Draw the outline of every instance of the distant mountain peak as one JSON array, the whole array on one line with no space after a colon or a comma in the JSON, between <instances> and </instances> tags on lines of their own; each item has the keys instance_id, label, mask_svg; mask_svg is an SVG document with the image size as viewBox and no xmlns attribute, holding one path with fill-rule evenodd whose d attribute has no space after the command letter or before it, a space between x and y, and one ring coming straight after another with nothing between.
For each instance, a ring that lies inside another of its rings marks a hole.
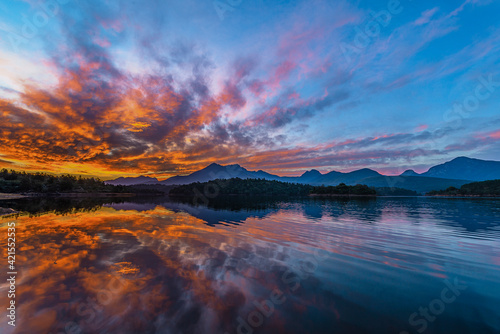
<instances>
[{"instance_id":1,"label":"distant mountain peak","mask_svg":"<svg viewBox=\"0 0 500 334\"><path fill-rule=\"evenodd\" d=\"M417 173L412 169L409 169L405 171L399 176L416 176L421 175Z\"/></svg>"},{"instance_id":2,"label":"distant mountain peak","mask_svg":"<svg viewBox=\"0 0 500 334\"><path fill-rule=\"evenodd\" d=\"M319 170L313 169L312 170L304 172L301 176L302 177L314 177L323 175L318 171Z\"/></svg>"},{"instance_id":3,"label":"distant mountain peak","mask_svg":"<svg viewBox=\"0 0 500 334\"><path fill-rule=\"evenodd\" d=\"M378 172L375 171L375 170L368 168L361 168L363 169L359 169L359 171L366 171L378 173Z\"/></svg>"},{"instance_id":4,"label":"distant mountain peak","mask_svg":"<svg viewBox=\"0 0 500 334\"><path fill-rule=\"evenodd\" d=\"M448 163L462 161L480 161L480 159L471 158L464 156L459 156L461 157L457 157L447 162L444 163Z\"/></svg>"},{"instance_id":5,"label":"distant mountain peak","mask_svg":"<svg viewBox=\"0 0 500 334\"><path fill-rule=\"evenodd\" d=\"M356 170L346 174L357 174L374 175L382 175L376 171L372 169L366 168L361 168L363 169Z\"/></svg>"},{"instance_id":6,"label":"distant mountain peak","mask_svg":"<svg viewBox=\"0 0 500 334\"><path fill-rule=\"evenodd\" d=\"M212 169L221 170L245 170L245 171L247 170L240 165L238 164L225 165L221 165L217 163L213 163L203 169L202 170Z\"/></svg>"},{"instance_id":7,"label":"distant mountain peak","mask_svg":"<svg viewBox=\"0 0 500 334\"><path fill-rule=\"evenodd\" d=\"M442 164L431 167L427 172L420 174L422 176L443 178L450 179L458 179L476 181L480 181L491 180L500 178L500 162L496 161L489 161L472 158L461 156Z\"/></svg>"},{"instance_id":8,"label":"distant mountain peak","mask_svg":"<svg viewBox=\"0 0 500 334\"><path fill-rule=\"evenodd\" d=\"M139 176L137 177L120 177L114 180L105 181L106 184L119 185L126 185L126 186L139 184L150 183L157 183L159 182L157 178L150 177L146 176Z\"/></svg>"},{"instance_id":9,"label":"distant mountain peak","mask_svg":"<svg viewBox=\"0 0 500 334\"><path fill-rule=\"evenodd\" d=\"M382 175L376 171L368 168L364 168L347 173L333 171L323 174L315 169L307 171L298 177L281 177L261 170L257 171L249 171L238 164L226 165L221 165L217 163L212 163L206 167L188 175L180 176L175 176L163 181L159 181L155 178L140 176L136 178L119 178L105 183L128 185L157 183L166 185L187 184L194 182L204 182L218 178L226 179L236 177L244 179L249 178L263 178L269 180L278 180L308 184L319 185L323 184L330 185L336 185L343 183L352 185L359 183L373 185L381 183L377 186L385 186L388 177ZM463 181L479 181L500 179L500 161L488 161L462 156L431 168L425 173L419 174L411 169L405 171L401 176L407 176L408 182L423 182L436 182L442 182L442 180L451 180L446 185L460 186ZM428 190L419 187L419 191ZM409 189L415 185L408 184Z\"/></svg>"}]
</instances>

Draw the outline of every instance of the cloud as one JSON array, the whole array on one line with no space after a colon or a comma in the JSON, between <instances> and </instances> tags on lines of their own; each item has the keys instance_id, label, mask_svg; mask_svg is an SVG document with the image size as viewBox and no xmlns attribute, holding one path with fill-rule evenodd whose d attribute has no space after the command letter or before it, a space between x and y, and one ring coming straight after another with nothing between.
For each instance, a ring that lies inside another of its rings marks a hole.
<instances>
[{"instance_id":1,"label":"cloud","mask_svg":"<svg viewBox=\"0 0 500 334\"><path fill-rule=\"evenodd\" d=\"M439 9L440 8L436 7L431 9L430 9L423 12L421 16L421 17L416 20L415 20L414 24L418 26L421 25L429 23L434 15L436 14Z\"/></svg>"},{"instance_id":2,"label":"cloud","mask_svg":"<svg viewBox=\"0 0 500 334\"><path fill-rule=\"evenodd\" d=\"M484 5L490 4L493 1L491 0L467 0L464 2L458 7L449 14L448 17L452 17L456 16L462 12L468 4L479 5L479 6Z\"/></svg>"},{"instance_id":3,"label":"cloud","mask_svg":"<svg viewBox=\"0 0 500 334\"><path fill-rule=\"evenodd\" d=\"M500 130L495 130L493 131L476 133L472 138L467 138L464 142L456 143L446 146L445 149L449 151L472 151L477 149L486 150L498 144L500 140Z\"/></svg>"},{"instance_id":4,"label":"cloud","mask_svg":"<svg viewBox=\"0 0 500 334\"><path fill-rule=\"evenodd\" d=\"M284 140L283 134L269 135L268 128L279 128L293 122L308 118L330 106L349 97L349 92L340 91L329 95L304 99L290 93L284 84L295 70L306 73L308 67L305 62L314 61L310 52L305 50L321 36L318 25L290 40L284 35L276 51L279 62L269 76L258 77L259 63L252 57L240 57L230 65L227 77L215 88L210 80L216 67L208 53L203 51L197 44L158 38L167 24L161 16L149 12L148 23L140 29L132 28L140 21L140 17L129 15L134 5L127 5L118 10L111 5L87 3L79 7L79 12L58 17L64 27L59 38L45 41L49 59L45 60L46 66L56 77L56 83L48 88L32 83L23 84L16 100L2 98L1 131L2 156L8 160L25 162L46 170L64 170L64 165L86 165L84 170L104 173L108 171L136 173L184 170L186 163L194 164L193 168L210 160L247 155L257 147L268 148ZM120 66L116 54L117 47L131 39L137 41L146 71L132 72ZM268 97L253 106L267 107L268 111L246 122L227 119L228 112L234 115L248 107L248 96L252 93L258 96L265 93ZM129 25L123 26L122 21L129 21ZM274 102L272 94L278 94Z\"/></svg>"}]
</instances>

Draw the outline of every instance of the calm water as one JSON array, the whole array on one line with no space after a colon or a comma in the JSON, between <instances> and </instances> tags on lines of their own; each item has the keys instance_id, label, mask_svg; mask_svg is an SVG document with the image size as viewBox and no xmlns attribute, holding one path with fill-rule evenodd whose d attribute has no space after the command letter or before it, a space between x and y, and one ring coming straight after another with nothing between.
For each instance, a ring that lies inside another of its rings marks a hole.
<instances>
[{"instance_id":1,"label":"calm water","mask_svg":"<svg viewBox=\"0 0 500 334\"><path fill-rule=\"evenodd\" d=\"M246 200L220 201L207 207L196 207L163 199L146 199L120 202L113 198L102 204L96 200L0 201L0 205L30 212L16 218L18 279L16 283L17 325L14 330L7 323L6 313L2 313L0 333L344 333L500 333L500 199L379 198L370 200L312 200L280 201ZM14 218L2 218L0 231L4 264L6 260L7 223ZM0 287L0 305L8 306L7 287L3 278Z\"/></svg>"}]
</instances>

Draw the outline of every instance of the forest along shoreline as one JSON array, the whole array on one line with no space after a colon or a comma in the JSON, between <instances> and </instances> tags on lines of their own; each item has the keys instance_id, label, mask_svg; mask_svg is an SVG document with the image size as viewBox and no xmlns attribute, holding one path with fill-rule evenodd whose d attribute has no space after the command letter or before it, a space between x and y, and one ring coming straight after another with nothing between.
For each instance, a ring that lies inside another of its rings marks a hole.
<instances>
[{"instance_id":1,"label":"forest along shoreline","mask_svg":"<svg viewBox=\"0 0 500 334\"><path fill-rule=\"evenodd\" d=\"M114 185L106 184L101 180L97 178L85 178L72 175L53 175L39 172L35 173L20 172L13 170L2 169L0 172L0 200L7 200L20 199L28 197L111 197L131 197L139 195L155 196L160 195L165 195L166 191L161 191L155 188L148 188Z\"/></svg>"},{"instance_id":2,"label":"forest along shoreline","mask_svg":"<svg viewBox=\"0 0 500 334\"><path fill-rule=\"evenodd\" d=\"M184 185L152 185L144 184L127 186L107 184L97 178L85 178L72 175L53 175L45 173L31 173L2 169L0 173L0 200L11 200L36 197L79 198L91 197L95 198L116 197L147 197L151 196L190 197L209 191L208 199L213 197L215 189L217 195L242 196L265 196L298 197L308 196L315 197L365 197L392 196L411 197L424 195L428 196L451 197L484 197L491 198L500 196L500 180L495 180L469 183L464 185L459 189L453 187L443 190L437 190L422 194L412 190L390 187L371 187L362 184L352 185L341 184L337 185L313 185L262 179L243 179L239 178L225 179L217 179L205 182L197 182Z\"/></svg>"}]
</instances>

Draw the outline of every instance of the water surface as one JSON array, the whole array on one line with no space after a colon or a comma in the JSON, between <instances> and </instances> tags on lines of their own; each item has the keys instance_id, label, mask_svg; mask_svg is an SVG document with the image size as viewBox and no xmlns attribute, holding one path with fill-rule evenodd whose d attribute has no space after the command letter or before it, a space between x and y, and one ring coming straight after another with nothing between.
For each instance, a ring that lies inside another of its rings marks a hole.
<instances>
[{"instance_id":1,"label":"water surface","mask_svg":"<svg viewBox=\"0 0 500 334\"><path fill-rule=\"evenodd\" d=\"M354 333L500 333L500 199L382 198L363 200L320 199L284 200L242 199L224 200L201 207L157 197L153 199L99 200L24 200L0 202L26 214L0 220L3 258L6 259L6 223L16 219L18 277L16 298L18 317L15 331L4 320L0 325L0 333ZM0 286L0 305L7 305L7 284Z\"/></svg>"}]
</instances>

